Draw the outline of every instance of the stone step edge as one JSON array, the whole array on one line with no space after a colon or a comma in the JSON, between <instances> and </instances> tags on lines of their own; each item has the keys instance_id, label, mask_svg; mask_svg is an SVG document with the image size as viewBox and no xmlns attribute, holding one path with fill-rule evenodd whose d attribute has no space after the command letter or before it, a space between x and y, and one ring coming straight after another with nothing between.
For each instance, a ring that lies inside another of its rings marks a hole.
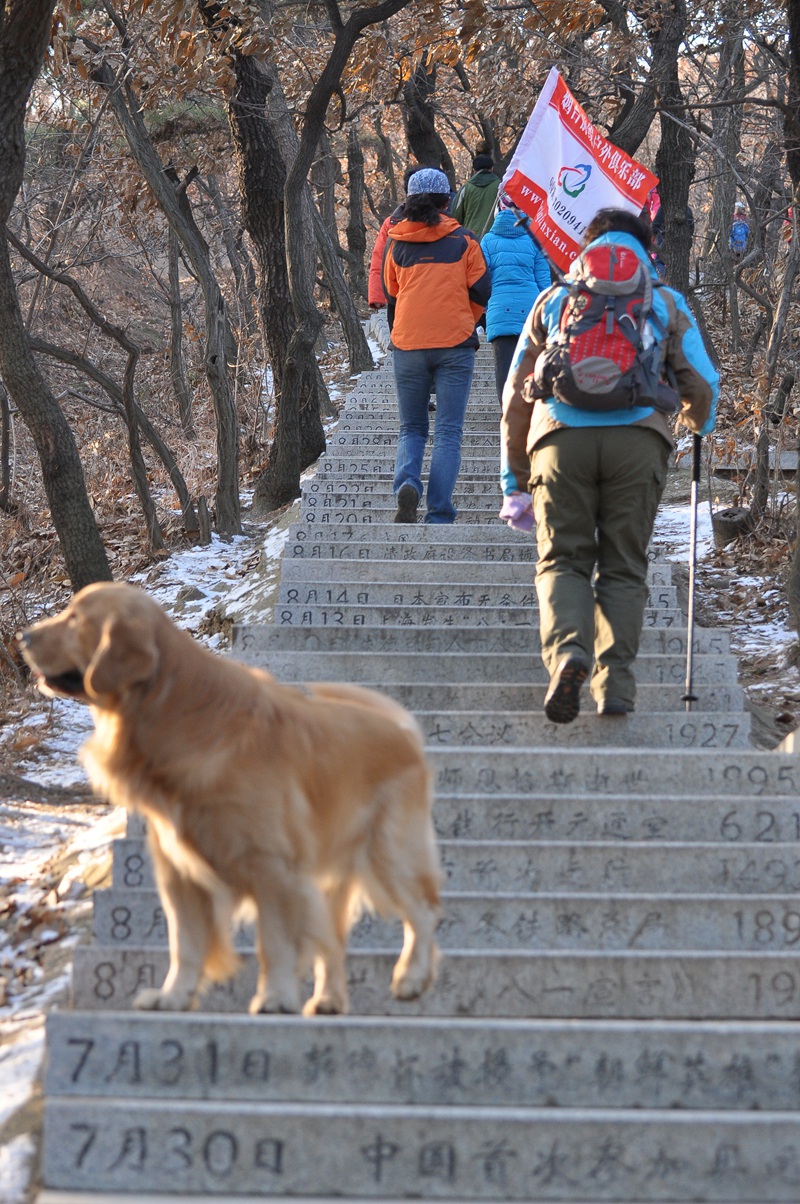
<instances>
[{"instance_id":1,"label":"stone step edge","mask_svg":"<svg viewBox=\"0 0 800 1204\"><path fill-rule=\"evenodd\" d=\"M751 962L757 965L772 965L790 967L796 972L798 961L798 952L789 950L619 949L533 949L480 947L473 949L449 949L443 952L441 965L472 962L557 963L613 962L632 963L660 963L669 967L672 963ZM118 945L93 942L76 946L76 961L93 962L99 957L125 959L132 963L138 958L155 960L159 966L168 966L168 946ZM391 963L397 958L397 951L380 946L347 949L347 959L355 964L375 961ZM256 965L255 951L239 950L242 966L230 981L241 975L244 964ZM483 1018L490 1025L503 1016L502 1012L496 1017L491 1013L484 1013ZM210 984L208 988L200 987L200 995L207 994L214 984ZM104 1008L98 1007L96 1015L104 1015ZM227 1014L207 1011L206 1015ZM583 1016L575 1016L575 1021L584 1020ZM658 1022L658 1017L644 1017Z\"/></svg>"},{"instance_id":2,"label":"stone step edge","mask_svg":"<svg viewBox=\"0 0 800 1204\"><path fill-rule=\"evenodd\" d=\"M687 905L694 904L721 905L774 908L791 905L800 915L800 899L796 892L774 893L748 893L690 892L685 893L637 891L627 892L615 889L609 891L591 890L506 891L451 890L445 885L440 892L443 905L449 901L462 903L479 902L487 907L507 902L519 903L522 908L526 905L567 902L580 905L596 902L624 905L669 904ZM159 896L155 886L141 885L133 886L112 886L94 889L94 896L113 893L116 898L130 902L155 900ZM473 948L456 949L452 951L470 954L494 948L494 952L515 951L505 947L480 946ZM591 847L613 844L614 848L628 848L631 842L606 842L596 841ZM399 918L391 917L384 919L376 914L374 918L387 924L400 924ZM639 844L661 849L666 842L650 841ZM361 950L386 952L383 946L372 945ZM123 941L113 946L120 949L127 947ZM533 943L528 950L532 952L540 952ZM554 842L547 847L561 843L573 846L573 842ZM697 952L714 952L714 950L697 950ZM560 951L553 948L544 951L555 952ZM608 952L627 950L616 948ZM581 952L600 952L599 949ZM706 842L697 842L692 848ZM493 843L476 841L467 843ZM789 952L791 947L780 951ZM444 839L438 843L447 843ZM532 842L517 842L523 844Z\"/></svg>"},{"instance_id":3,"label":"stone step edge","mask_svg":"<svg viewBox=\"0 0 800 1204\"><path fill-rule=\"evenodd\" d=\"M531 1017L407 1016L347 1015L306 1017L296 1014L250 1016L243 1013L157 1012L111 1009L101 1012L83 1009L62 1008L47 1017L47 1023L69 1024L71 1018L94 1025L107 1022L135 1026L173 1024L177 1027L206 1027L220 1025L231 1028L268 1029L296 1028L307 1033L359 1031L366 1029L401 1028L405 1030L434 1030L449 1035L464 1031L496 1034L505 1031L543 1035L557 1031L569 1034L590 1031L600 1036L619 1034L656 1034L663 1031L674 1035L701 1036L705 1033L734 1037L747 1033L798 1038L797 1020L771 1019L645 1019L608 1017L580 1019Z\"/></svg>"},{"instance_id":4,"label":"stone step edge","mask_svg":"<svg viewBox=\"0 0 800 1204\"><path fill-rule=\"evenodd\" d=\"M45 1189L36 1196L35 1204L211 1204L215 1197L204 1194L154 1194L138 1190L125 1194L100 1192L62 1191ZM266 1200L278 1201L283 1200L290 1204L409 1204L409 1198L352 1196L348 1195L326 1196L283 1196L272 1193L268 1196L237 1195L228 1197L230 1204L265 1204ZM430 1197L414 1195L414 1204L442 1204L443 1196ZM468 1199L446 1197L447 1204L479 1204L475 1197ZM597 1204L596 1198L591 1201L570 1201L569 1204ZM663 1200L658 1204L687 1204L683 1202ZM653 1204L645 1201L630 1201L625 1204Z\"/></svg>"},{"instance_id":5,"label":"stone step edge","mask_svg":"<svg viewBox=\"0 0 800 1204\"><path fill-rule=\"evenodd\" d=\"M551 1107L515 1105L509 1107L461 1104L401 1104L359 1103L240 1101L214 1100L190 1100L192 1111L234 1114L238 1111L260 1114L280 1113L287 1118L317 1116L321 1119L337 1116L359 1120L366 1117L377 1122L391 1118L416 1120L422 1115L467 1121L492 1120L500 1122L516 1118L533 1122L552 1121L564 1123L673 1123L680 1126L725 1123L743 1127L753 1124L763 1127L780 1120L800 1125L800 1110L791 1111L786 1109L741 1111L680 1109ZM160 1099L104 1100L107 1106L127 1107L140 1112L150 1108L177 1113L186 1108L187 1100ZM97 1097L76 1095L59 1097L58 1107L96 1104Z\"/></svg>"},{"instance_id":6,"label":"stone step edge","mask_svg":"<svg viewBox=\"0 0 800 1204\"><path fill-rule=\"evenodd\" d=\"M678 851L707 852L717 853L722 849L730 849L746 856L751 856L766 849L789 856L796 855L798 842L728 842L723 839L711 841L597 839L593 840L567 839L539 840L507 838L466 839L459 837L437 837L437 846L444 853L456 853L463 849L471 852L492 850L499 853L510 850L527 852L574 850L597 856L610 851L636 853L643 850L656 851L666 854ZM145 839L140 837L117 837L112 844L124 853L132 842ZM682 894L671 895L667 892L658 892L658 897L665 899L687 897ZM693 892L699 897L717 897L713 892ZM610 893L630 898L632 894L624 890ZM486 895L486 899L494 899L498 896L492 891ZM584 897L591 892L575 891L576 896ZM536 897L541 897L540 892L527 892ZM737 897L731 894L718 897L730 898ZM800 908L800 895L795 895L797 902Z\"/></svg>"}]
</instances>

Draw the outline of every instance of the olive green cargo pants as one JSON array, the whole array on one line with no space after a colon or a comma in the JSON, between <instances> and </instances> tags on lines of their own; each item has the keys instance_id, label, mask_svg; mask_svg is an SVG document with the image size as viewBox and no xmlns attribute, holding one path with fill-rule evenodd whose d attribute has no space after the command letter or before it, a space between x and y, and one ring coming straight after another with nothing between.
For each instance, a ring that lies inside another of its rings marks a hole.
<instances>
[{"instance_id":1,"label":"olive green cargo pants","mask_svg":"<svg viewBox=\"0 0 800 1204\"><path fill-rule=\"evenodd\" d=\"M590 689L597 703L613 698L634 707L635 683L632 666L637 654L647 595L647 551L659 502L663 492L670 447L653 429L631 426L561 428L547 435L531 453L531 478L538 550L536 585L539 604L542 657L551 676L565 655L582 655L590 665L595 660Z\"/></svg>"}]
</instances>

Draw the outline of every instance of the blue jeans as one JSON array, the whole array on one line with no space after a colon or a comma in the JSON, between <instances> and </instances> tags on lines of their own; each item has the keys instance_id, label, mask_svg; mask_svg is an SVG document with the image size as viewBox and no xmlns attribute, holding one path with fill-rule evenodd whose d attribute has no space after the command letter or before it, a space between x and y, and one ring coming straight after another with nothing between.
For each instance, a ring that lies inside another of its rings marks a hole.
<instances>
[{"instance_id":1,"label":"blue jeans","mask_svg":"<svg viewBox=\"0 0 800 1204\"><path fill-rule=\"evenodd\" d=\"M393 487L395 495L403 484L411 484L421 498L424 494L421 479L422 464L429 433L429 398L435 391L436 405L433 446L428 478L425 523L452 523L457 515L452 496L460 467L463 423L474 370L475 350L469 347L394 350L394 366L400 423Z\"/></svg>"}]
</instances>

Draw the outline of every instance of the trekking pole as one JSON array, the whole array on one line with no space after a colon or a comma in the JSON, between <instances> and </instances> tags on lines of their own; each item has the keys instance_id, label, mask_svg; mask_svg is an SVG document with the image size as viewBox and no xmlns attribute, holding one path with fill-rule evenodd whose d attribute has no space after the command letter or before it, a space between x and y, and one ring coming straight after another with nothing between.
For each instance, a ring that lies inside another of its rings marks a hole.
<instances>
[{"instance_id":1,"label":"trekking pole","mask_svg":"<svg viewBox=\"0 0 800 1204\"><path fill-rule=\"evenodd\" d=\"M689 574L687 620L687 651L685 693L682 697L687 712L691 712L691 704L699 699L693 692L693 669L697 552L697 533L698 503L701 457L701 436L696 433L693 437L693 451L690 514Z\"/></svg>"}]
</instances>

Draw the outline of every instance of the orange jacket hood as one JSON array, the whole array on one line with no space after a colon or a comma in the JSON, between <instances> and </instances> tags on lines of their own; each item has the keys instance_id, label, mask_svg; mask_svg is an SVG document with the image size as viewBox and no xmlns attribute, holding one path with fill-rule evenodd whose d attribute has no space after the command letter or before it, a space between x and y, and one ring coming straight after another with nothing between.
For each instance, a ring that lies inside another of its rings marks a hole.
<instances>
[{"instance_id":1,"label":"orange jacket hood","mask_svg":"<svg viewBox=\"0 0 800 1204\"><path fill-rule=\"evenodd\" d=\"M459 223L453 218L443 214L439 222L432 226L421 222L416 222L404 219L391 226L387 236L392 240L418 243L438 241L459 227Z\"/></svg>"}]
</instances>

